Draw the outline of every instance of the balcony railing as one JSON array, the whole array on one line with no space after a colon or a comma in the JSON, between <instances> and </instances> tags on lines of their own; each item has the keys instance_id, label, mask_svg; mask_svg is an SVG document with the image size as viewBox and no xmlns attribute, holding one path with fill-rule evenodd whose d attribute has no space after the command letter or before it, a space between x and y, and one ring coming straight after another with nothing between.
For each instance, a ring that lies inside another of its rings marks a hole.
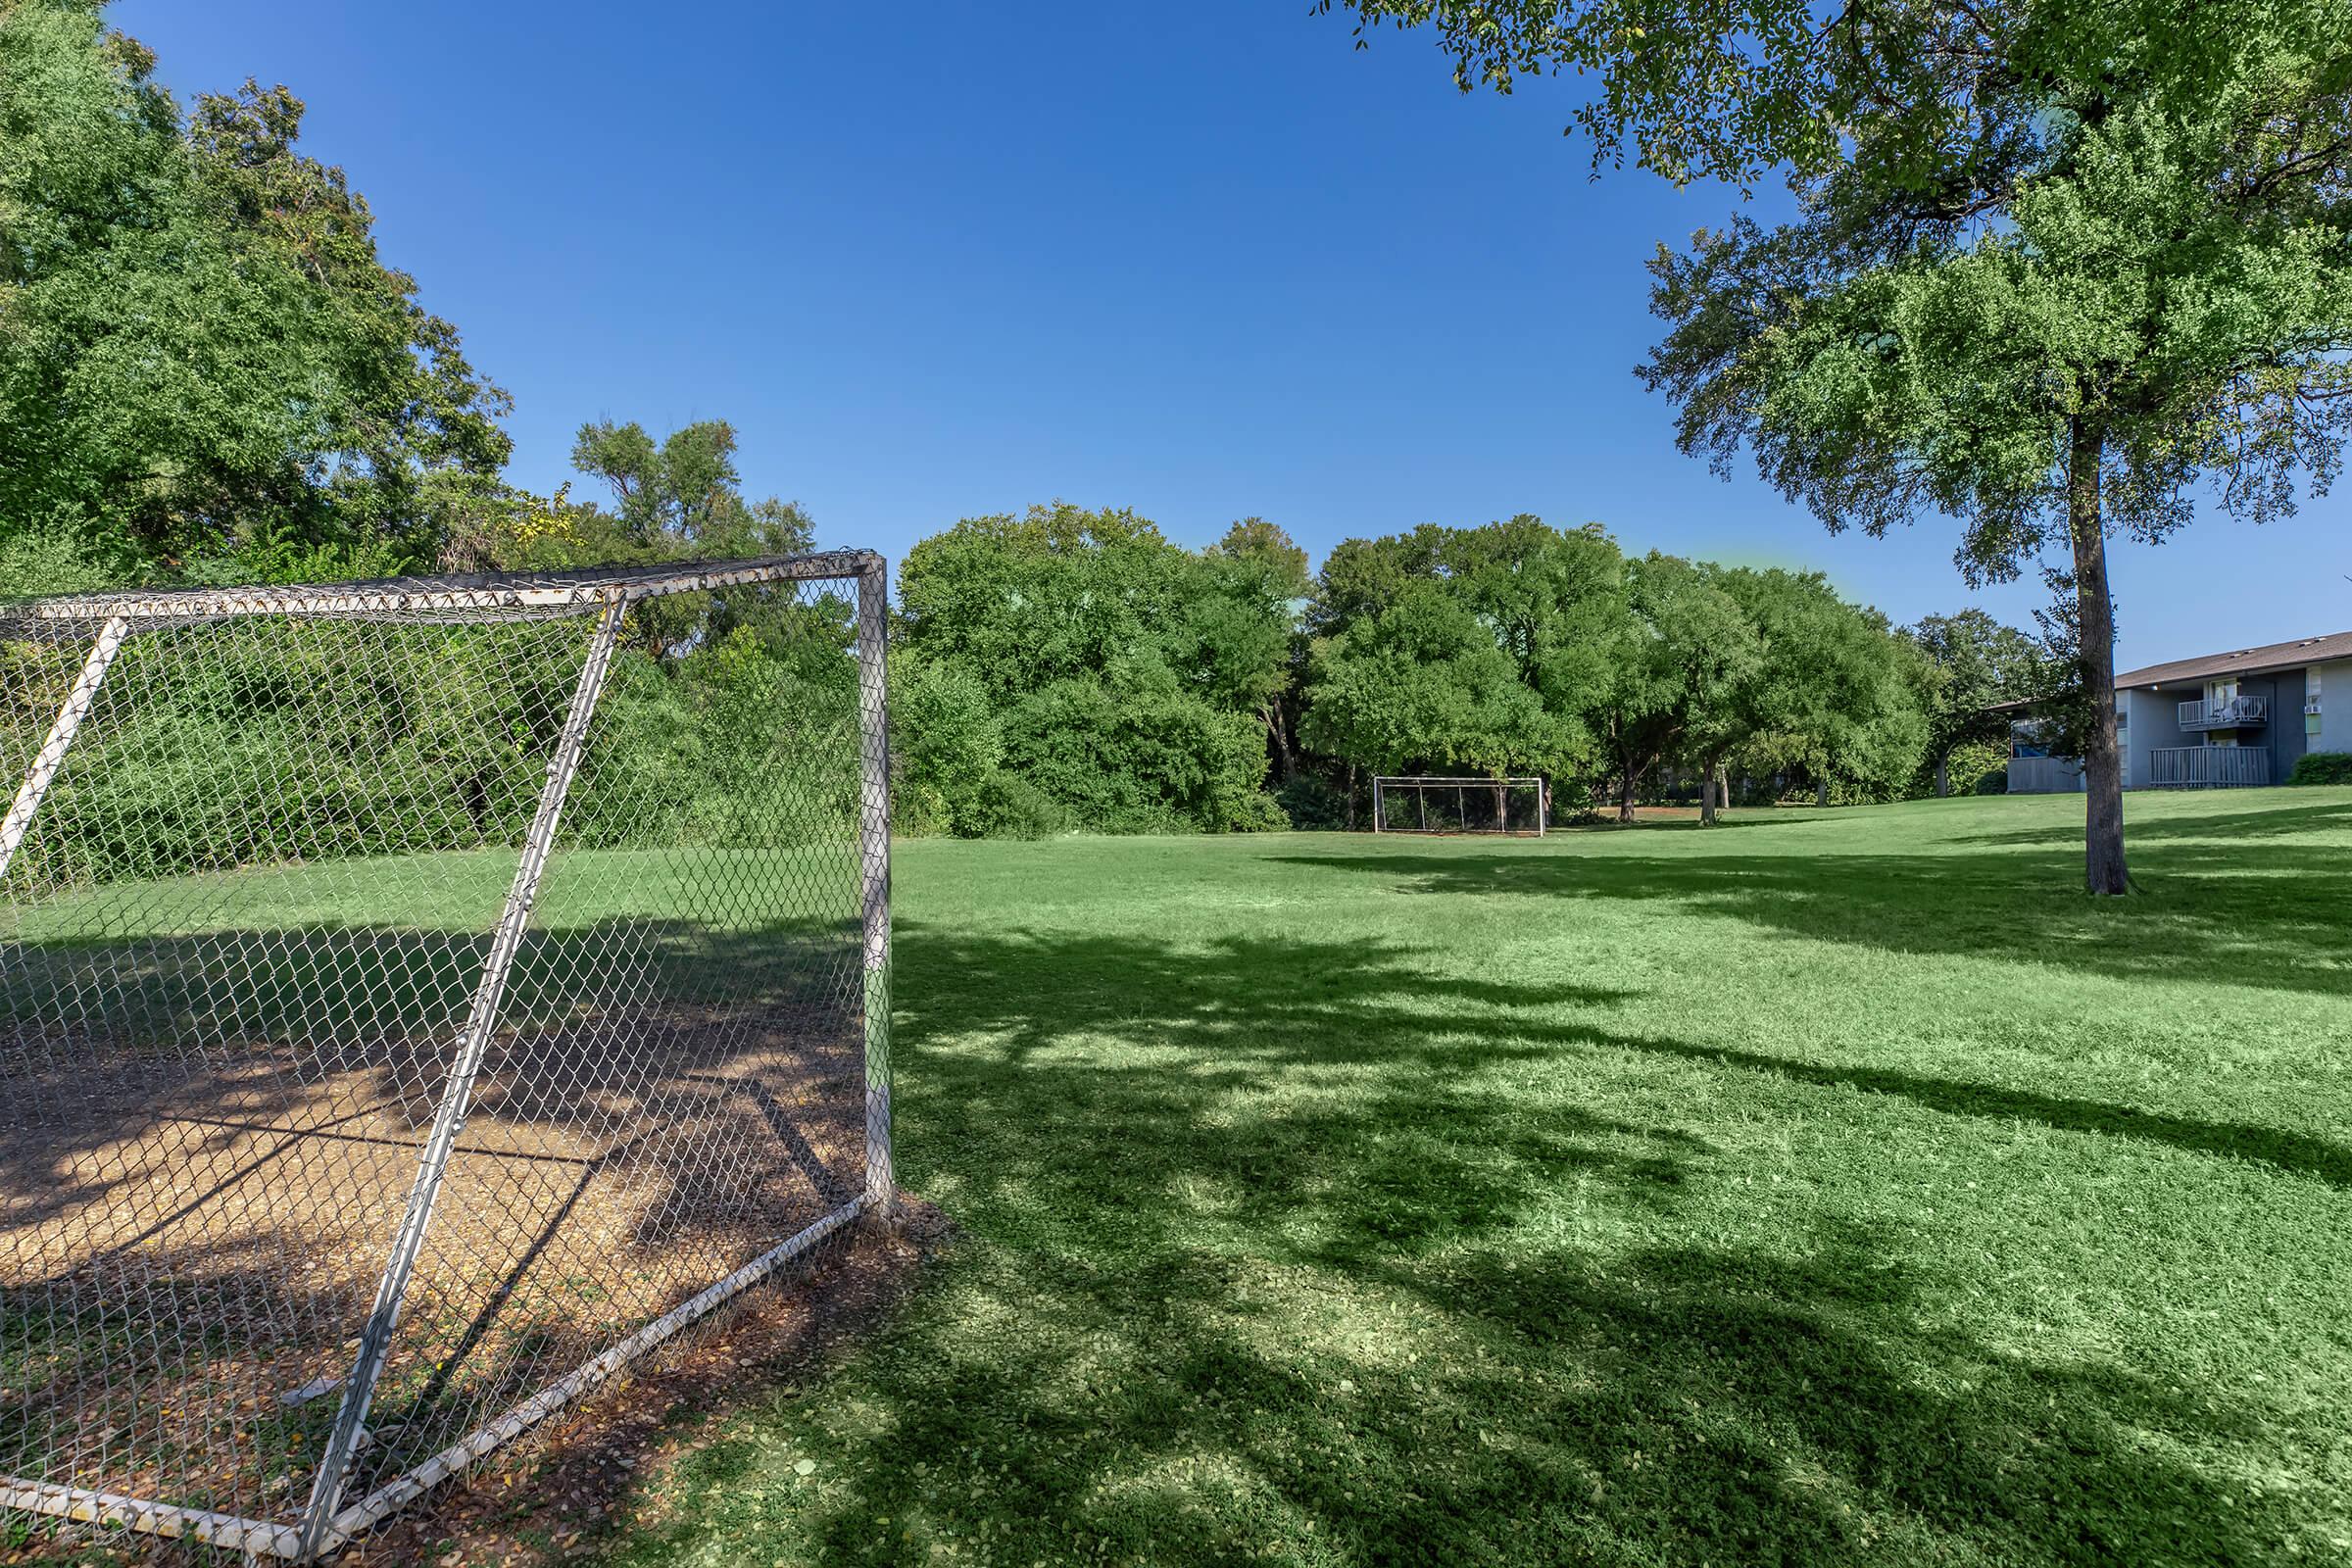
<instances>
[{"instance_id":1,"label":"balcony railing","mask_svg":"<svg viewBox=\"0 0 2352 1568\"><path fill-rule=\"evenodd\" d=\"M2200 731L2260 726L2268 722L2268 703L2265 697L2241 695L2220 703L2191 700L2178 705L2178 727L2184 731Z\"/></svg>"},{"instance_id":2,"label":"balcony railing","mask_svg":"<svg viewBox=\"0 0 2352 1568\"><path fill-rule=\"evenodd\" d=\"M2204 746L2151 749L2148 788L2212 788L2268 786L2271 782L2271 752L2263 747Z\"/></svg>"}]
</instances>

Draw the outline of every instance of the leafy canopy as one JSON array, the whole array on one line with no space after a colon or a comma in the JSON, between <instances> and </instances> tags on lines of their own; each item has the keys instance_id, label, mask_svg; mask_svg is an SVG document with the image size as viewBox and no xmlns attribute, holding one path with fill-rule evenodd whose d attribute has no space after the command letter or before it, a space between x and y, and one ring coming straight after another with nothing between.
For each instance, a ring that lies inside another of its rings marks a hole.
<instances>
[{"instance_id":1,"label":"leafy canopy","mask_svg":"<svg viewBox=\"0 0 2352 1568\"><path fill-rule=\"evenodd\" d=\"M1768 229L1745 218L1656 260L1653 307L1672 326L1642 375L1681 404L1681 444L1723 465L1745 443L1767 478L1832 524L1876 530L1936 511L1965 519L1960 562L1972 578L2014 575L2063 521L2069 485L2095 485L2113 524L2153 539L2187 520L2194 481L2214 477L2229 511L2258 519L2290 508L2298 482L2323 491L2336 472L2352 387L2352 5L2345 0L2256 0L2230 6L2153 0L1352 0L1360 38L1383 23L1436 25L1465 88L1569 70L1598 78L1578 119L1605 160L1625 155L1677 180L1786 175L1801 206L1797 221ZM2094 473L2069 476L2082 449Z\"/></svg>"},{"instance_id":2,"label":"leafy canopy","mask_svg":"<svg viewBox=\"0 0 2352 1568\"><path fill-rule=\"evenodd\" d=\"M1304 554L1263 519L1248 519L1206 553L1185 551L1133 512L1055 505L969 519L914 545L900 564L901 643L941 694L954 690L969 729L971 698L982 700L1001 738L1002 772L1038 789L1081 826L1111 832L1269 826L1273 808L1262 792L1273 710L1285 690ZM952 822L981 821L996 775L975 764L939 789Z\"/></svg>"},{"instance_id":3,"label":"leafy canopy","mask_svg":"<svg viewBox=\"0 0 2352 1568\"><path fill-rule=\"evenodd\" d=\"M296 151L303 104L281 87L200 97L187 119L152 77L152 57L133 41L104 29L95 0L8 0L0 5L0 512L16 540L44 536L109 578L192 569L228 555L312 567L406 565L429 561L448 514L481 504L508 453L505 394L471 369L453 327L417 305L415 280L377 258L369 209L341 173Z\"/></svg>"}]
</instances>

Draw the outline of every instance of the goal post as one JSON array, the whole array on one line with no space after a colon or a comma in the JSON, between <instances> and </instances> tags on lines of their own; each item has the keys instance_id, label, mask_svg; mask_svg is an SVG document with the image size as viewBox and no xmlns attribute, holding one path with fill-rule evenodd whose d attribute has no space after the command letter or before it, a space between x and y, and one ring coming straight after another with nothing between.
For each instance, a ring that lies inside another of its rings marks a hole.
<instances>
[{"instance_id":1,"label":"goal post","mask_svg":"<svg viewBox=\"0 0 2352 1568\"><path fill-rule=\"evenodd\" d=\"M894 1200L889 1034L890 903L885 563L866 551L751 561L312 586L133 593L0 605L0 762L16 785L0 849L0 1529L154 1534L304 1562L336 1548L606 1382L675 1335Z\"/></svg>"},{"instance_id":2,"label":"goal post","mask_svg":"<svg viewBox=\"0 0 2352 1568\"><path fill-rule=\"evenodd\" d=\"M1540 776L1482 777L1478 776L1376 775L1372 781L1372 829L1374 833L1483 834L1543 837L1551 808L1547 781Z\"/></svg>"}]
</instances>

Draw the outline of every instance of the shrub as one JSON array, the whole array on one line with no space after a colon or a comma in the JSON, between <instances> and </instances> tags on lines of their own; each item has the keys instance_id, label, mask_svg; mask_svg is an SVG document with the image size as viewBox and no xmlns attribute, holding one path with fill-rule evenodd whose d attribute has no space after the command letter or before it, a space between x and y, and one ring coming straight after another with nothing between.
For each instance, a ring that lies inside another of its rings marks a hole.
<instances>
[{"instance_id":1,"label":"shrub","mask_svg":"<svg viewBox=\"0 0 2352 1568\"><path fill-rule=\"evenodd\" d=\"M2001 789L1990 793L2005 793L2008 742L2005 738L1965 742L1955 747L1949 759L1948 777L1954 795L1984 794L1983 782L1986 777L1997 776L2001 781Z\"/></svg>"},{"instance_id":2,"label":"shrub","mask_svg":"<svg viewBox=\"0 0 2352 1568\"><path fill-rule=\"evenodd\" d=\"M1226 825L1231 832L1278 832L1290 830L1292 824L1282 806L1274 797L1260 790L1252 792L1239 802Z\"/></svg>"},{"instance_id":3,"label":"shrub","mask_svg":"<svg viewBox=\"0 0 2352 1568\"><path fill-rule=\"evenodd\" d=\"M1986 771L1977 779L1967 792L1972 795L1984 796L2004 795L2008 792L2008 774L2005 766Z\"/></svg>"},{"instance_id":4,"label":"shrub","mask_svg":"<svg viewBox=\"0 0 2352 1568\"><path fill-rule=\"evenodd\" d=\"M14 598L93 592L114 585L130 575L121 563L101 560L94 550L70 530L31 528L21 530L0 541L0 597Z\"/></svg>"},{"instance_id":5,"label":"shrub","mask_svg":"<svg viewBox=\"0 0 2352 1568\"><path fill-rule=\"evenodd\" d=\"M1036 840L1051 837L1067 829L1068 819L1061 807L1034 785L1016 774L999 771L984 781L958 818L956 829L961 836Z\"/></svg>"},{"instance_id":6,"label":"shrub","mask_svg":"<svg viewBox=\"0 0 2352 1568\"><path fill-rule=\"evenodd\" d=\"M1076 827L1105 833L1223 832L1266 826L1274 809L1261 788L1266 762L1263 729L1249 715L1221 712L1178 685L1163 666L1143 664L1116 672L1111 684L1083 679L1056 681L1024 699L1004 717L1005 764L1067 808Z\"/></svg>"},{"instance_id":7,"label":"shrub","mask_svg":"<svg viewBox=\"0 0 2352 1568\"><path fill-rule=\"evenodd\" d=\"M893 835L904 838L938 837L953 831L953 820L946 802L937 789L926 783L909 783L902 777L894 783L891 796Z\"/></svg>"},{"instance_id":8,"label":"shrub","mask_svg":"<svg viewBox=\"0 0 2352 1568\"><path fill-rule=\"evenodd\" d=\"M976 837L986 833L970 819L981 808L980 794L998 771L1003 749L1002 733L983 683L961 664L952 661L905 662L891 667L892 757L901 831L912 833L950 831Z\"/></svg>"},{"instance_id":9,"label":"shrub","mask_svg":"<svg viewBox=\"0 0 2352 1568\"><path fill-rule=\"evenodd\" d=\"M2352 753L2334 752L2308 753L2297 760L2285 782L2290 785L2352 785Z\"/></svg>"},{"instance_id":10,"label":"shrub","mask_svg":"<svg viewBox=\"0 0 2352 1568\"><path fill-rule=\"evenodd\" d=\"M1301 772L1281 787L1275 798L1291 828L1305 831L1344 830L1348 825L1348 802L1345 792L1320 775Z\"/></svg>"}]
</instances>

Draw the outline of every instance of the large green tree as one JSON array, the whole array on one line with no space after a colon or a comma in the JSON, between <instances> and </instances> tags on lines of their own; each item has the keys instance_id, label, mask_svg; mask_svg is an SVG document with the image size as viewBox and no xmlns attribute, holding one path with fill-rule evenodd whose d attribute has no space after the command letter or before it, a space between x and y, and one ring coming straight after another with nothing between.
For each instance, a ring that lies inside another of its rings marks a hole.
<instances>
[{"instance_id":1,"label":"large green tree","mask_svg":"<svg viewBox=\"0 0 2352 1568\"><path fill-rule=\"evenodd\" d=\"M1925 692L1928 728L1927 757L1933 767L1935 792L1941 797L1950 794L1949 760L1957 748L2004 733L2008 720L1997 705L2047 696L2050 684L2040 646L2031 635L2001 622L1980 609L1971 608L1948 615L1929 615L1907 629L1905 635L1926 661L1931 673Z\"/></svg>"},{"instance_id":2,"label":"large green tree","mask_svg":"<svg viewBox=\"0 0 2352 1568\"><path fill-rule=\"evenodd\" d=\"M1779 569L1704 568L1710 582L1739 606L1754 637L1754 657L1738 669L1694 728L1707 777L1719 783L1705 795L1709 817L1728 762L1735 759L1747 770L1768 774L1798 766L1813 776L1821 804L1828 804L1833 782L1842 781L1872 796L1888 796L1907 784L1919 763L1927 739L1923 663L1878 612L1842 601L1821 573Z\"/></svg>"},{"instance_id":3,"label":"large green tree","mask_svg":"<svg viewBox=\"0 0 2352 1568\"><path fill-rule=\"evenodd\" d=\"M928 657L962 661L1005 705L1061 678L1100 677L1120 658L1158 645L1180 618L1197 562L1146 519L1125 509L1094 511L1058 502L1026 513L967 518L915 544L902 561L899 573L904 631L908 643Z\"/></svg>"},{"instance_id":4,"label":"large green tree","mask_svg":"<svg viewBox=\"0 0 2352 1568\"><path fill-rule=\"evenodd\" d=\"M1656 261L1655 310L1672 324L1643 375L1679 403L1681 444L1725 466L1745 446L1767 478L1832 525L1879 532L1931 513L1961 520L1960 564L1971 579L2008 577L2041 561L2067 603L2087 781L2085 885L2103 895L2128 888L2112 692L2114 622L2105 550L2112 533L2155 540L2187 521L2203 485L2226 511L2259 521L2335 477L2352 392L2352 24L2344 0L2253 0L2226 7L2168 0L1354 0L1363 22L1437 23L1466 86L1568 68L1597 72L1598 87L1582 116L1603 159L1625 154L1676 179L1787 172L1800 207L1795 221L1768 228L1744 218Z\"/></svg>"},{"instance_id":5,"label":"large green tree","mask_svg":"<svg viewBox=\"0 0 2352 1568\"><path fill-rule=\"evenodd\" d=\"M1273 803L1260 792L1268 761L1267 709L1284 684L1298 563L1277 530L1243 524L1217 549L1199 554L1170 543L1152 522L1127 511L1058 505L964 520L909 549L900 567L901 633L908 653L929 664L959 671L985 693L1003 735L1003 767L1038 788L1085 826L1109 831L1273 826Z\"/></svg>"},{"instance_id":6,"label":"large green tree","mask_svg":"<svg viewBox=\"0 0 2352 1568\"><path fill-rule=\"evenodd\" d=\"M495 554L492 565L549 567L689 559L757 558L805 552L814 547L814 527L803 508L775 497L749 501L740 489L736 430L724 420L698 420L657 441L639 422L583 424L576 437L571 461L576 471L604 481L612 503L551 504L547 526ZM773 652L811 644L809 612L791 584L774 584L647 601L631 618L632 633L649 653L672 659L704 645L717 645L741 626ZM839 607L820 607L820 618L840 621Z\"/></svg>"},{"instance_id":7,"label":"large green tree","mask_svg":"<svg viewBox=\"0 0 2352 1568\"><path fill-rule=\"evenodd\" d=\"M1316 650L1302 733L1313 746L1378 772L1464 770L1494 776L1555 765L1561 749L1559 731L1487 625L1456 596L1435 581L1415 580L1403 586L1386 610L1354 620L1343 634L1324 640Z\"/></svg>"},{"instance_id":8,"label":"large green tree","mask_svg":"<svg viewBox=\"0 0 2352 1568\"><path fill-rule=\"evenodd\" d=\"M1531 514L1454 532L1446 541L1441 563L1457 595L1489 628L1525 684L1539 699L1551 718L1554 753L1546 765L1563 769L1581 762L1592 742L1587 718L1607 683L1612 645L1624 628L1626 612L1622 556L1616 543L1595 524L1568 531L1552 528Z\"/></svg>"},{"instance_id":9,"label":"large green tree","mask_svg":"<svg viewBox=\"0 0 2352 1568\"><path fill-rule=\"evenodd\" d=\"M1402 765L1384 740L1411 732L1397 724L1407 703L1425 705L1427 734L1438 735L1432 672L1408 672L1393 661L1401 644L1374 633L1386 618L1432 634L1442 628L1416 597L1434 591L1460 613L1446 621L1500 654L1500 662L1444 655L1448 677L1480 684L1506 673L1535 703L1511 702L1519 732L1491 767L1561 774L1583 772L1598 753L1590 717L1610 683L1614 644L1628 625L1622 558L1616 544L1595 524L1563 532L1526 514L1477 526L1457 528L1426 523L1404 534L1344 541L1330 553L1317 578L1306 621L1316 638L1312 675L1328 709L1342 689L1354 691L1358 716L1336 728L1327 715L1318 733L1352 736L1369 750L1342 750L1348 761L1385 769ZM1462 765L1476 749L1452 743L1415 754L1418 765ZM1489 711L1489 698L1474 689L1455 705L1463 715ZM1388 696L1372 701L1374 672Z\"/></svg>"},{"instance_id":10,"label":"large green tree","mask_svg":"<svg viewBox=\"0 0 2352 1568\"><path fill-rule=\"evenodd\" d=\"M1607 649L1606 675L1592 710L1592 723L1611 760L1621 821L1633 822L1640 783L1660 762L1679 758L1700 763L1711 779L1743 732L1739 716L1741 687L1752 679L1763 656L1759 634L1739 602L1717 582L1715 569L1655 552L1625 564L1627 614Z\"/></svg>"},{"instance_id":11,"label":"large green tree","mask_svg":"<svg viewBox=\"0 0 2352 1568\"><path fill-rule=\"evenodd\" d=\"M1189 596L1181 624L1171 639L1173 659L1216 707L1254 713L1264 728L1281 780L1288 783L1296 773L1296 691L1304 664L1299 612L1311 588L1307 555L1282 528L1258 516L1237 520L1219 542L1202 553L1201 591Z\"/></svg>"},{"instance_id":12,"label":"large green tree","mask_svg":"<svg viewBox=\"0 0 2352 1568\"><path fill-rule=\"evenodd\" d=\"M103 24L98 0L0 0L0 529L13 560L78 559L106 577L232 570L267 571L286 560L411 565L430 563L450 515L491 499L509 443L497 424L508 399L466 363L454 327L417 304L415 281L378 259L369 210L342 173L296 151L303 104L280 86L200 98L186 118L153 78L150 53Z\"/></svg>"}]
</instances>

